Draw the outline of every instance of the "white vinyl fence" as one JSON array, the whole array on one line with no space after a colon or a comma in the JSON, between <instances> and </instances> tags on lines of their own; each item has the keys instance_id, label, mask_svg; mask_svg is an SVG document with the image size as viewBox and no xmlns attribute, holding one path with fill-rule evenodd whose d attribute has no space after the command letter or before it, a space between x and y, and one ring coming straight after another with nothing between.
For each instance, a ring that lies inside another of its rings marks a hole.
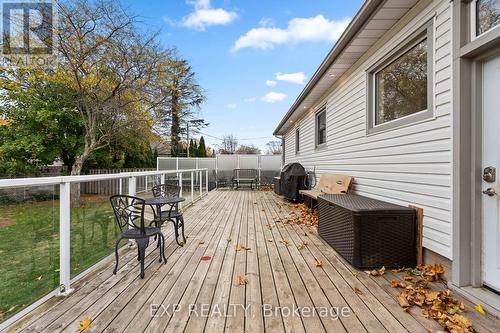
<instances>
[{"instance_id":1,"label":"white vinyl fence","mask_svg":"<svg viewBox=\"0 0 500 333\"><path fill-rule=\"evenodd\" d=\"M273 184L273 178L279 175L282 165L281 155L218 155L214 158L195 158L173 157L159 157L157 160L157 168L159 171L166 170L175 170L195 168L204 168L208 169L208 183L210 189L220 187L229 186L234 169L254 169L258 170L259 185L268 185Z\"/></svg>"}]
</instances>

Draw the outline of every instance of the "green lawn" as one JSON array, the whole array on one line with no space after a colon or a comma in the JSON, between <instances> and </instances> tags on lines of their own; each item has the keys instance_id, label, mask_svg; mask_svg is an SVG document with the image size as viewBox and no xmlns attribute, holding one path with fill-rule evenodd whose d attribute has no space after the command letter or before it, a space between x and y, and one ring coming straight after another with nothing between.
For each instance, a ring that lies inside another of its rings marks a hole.
<instances>
[{"instance_id":1,"label":"green lawn","mask_svg":"<svg viewBox=\"0 0 500 333\"><path fill-rule=\"evenodd\" d=\"M54 200L31 203L13 204L0 204L0 321L4 320L57 287L59 283L59 200ZM72 207L71 224L71 269L72 277L89 267L114 251L114 244L119 232L107 197L85 196L80 199L80 204Z\"/></svg>"}]
</instances>

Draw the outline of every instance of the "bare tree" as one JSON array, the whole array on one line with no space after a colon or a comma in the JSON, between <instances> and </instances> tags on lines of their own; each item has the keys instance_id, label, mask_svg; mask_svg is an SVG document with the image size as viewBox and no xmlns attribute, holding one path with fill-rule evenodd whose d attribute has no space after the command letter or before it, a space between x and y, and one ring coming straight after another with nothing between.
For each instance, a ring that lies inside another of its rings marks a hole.
<instances>
[{"instance_id":1,"label":"bare tree","mask_svg":"<svg viewBox=\"0 0 500 333\"><path fill-rule=\"evenodd\" d=\"M234 154L236 151L238 144L236 137L231 134L223 136L221 145L220 146L220 153L223 154Z\"/></svg>"},{"instance_id":2,"label":"bare tree","mask_svg":"<svg viewBox=\"0 0 500 333\"><path fill-rule=\"evenodd\" d=\"M267 150L268 154L275 155L281 155L282 153L282 146L281 141L275 140L271 141L270 140L267 144L266 142Z\"/></svg>"}]
</instances>

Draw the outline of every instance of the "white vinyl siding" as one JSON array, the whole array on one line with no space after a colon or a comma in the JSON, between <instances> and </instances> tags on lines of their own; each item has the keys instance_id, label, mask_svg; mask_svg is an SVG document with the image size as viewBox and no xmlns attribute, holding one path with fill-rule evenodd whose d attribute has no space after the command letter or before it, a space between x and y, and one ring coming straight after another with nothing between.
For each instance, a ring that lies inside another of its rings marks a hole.
<instances>
[{"instance_id":1,"label":"white vinyl siding","mask_svg":"<svg viewBox=\"0 0 500 333\"><path fill-rule=\"evenodd\" d=\"M294 155L295 129L291 128L285 136L286 163L300 162L307 168L316 167L317 173L334 172L348 174L356 177L353 189L355 193L402 205L413 204L424 208L424 247L452 259L452 223L451 219L452 203L452 121L451 66L452 62L451 3L447 1L436 1L412 18L402 17L409 22L404 27L387 32L394 36L383 44L377 43L368 52L371 56L356 64L341 84L334 86L326 99L318 102L317 107L327 102L327 144L325 149L315 150L315 114L313 109L300 120L300 155ZM389 52L405 42L405 38L434 17L433 47L428 51L433 57L433 92L432 99L434 118L373 134L367 135L366 102L367 77L366 71Z\"/></svg>"}]
</instances>

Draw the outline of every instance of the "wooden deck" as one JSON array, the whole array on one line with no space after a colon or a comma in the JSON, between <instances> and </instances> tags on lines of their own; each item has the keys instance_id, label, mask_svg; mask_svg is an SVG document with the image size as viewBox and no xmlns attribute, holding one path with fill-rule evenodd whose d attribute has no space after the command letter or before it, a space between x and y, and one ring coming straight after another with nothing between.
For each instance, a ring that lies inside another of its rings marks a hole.
<instances>
[{"instance_id":1,"label":"wooden deck","mask_svg":"<svg viewBox=\"0 0 500 333\"><path fill-rule=\"evenodd\" d=\"M218 190L185 211L188 240L184 247L178 247L173 240L171 224L164 227L168 245L166 249L167 264L158 263L158 252L152 245L148 249L146 275L144 279L138 278L139 270L135 251L128 251L121 256L120 268L116 276L112 274L112 262L77 283L75 292L69 297L51 300L11 327L10 331L35 332L78 332L79 322L88 318L93 321L85 332L263 332L424 332L441 329L433 320L425 319L417 307L405 313L396 301L399 291L390 287L390 280L402 277L390 272L376 278L357 271L347 264L311 230L301 225L286 225L274 221L279 217L288 216L290 208L271 192L242 190L236 191ZM472 309L473 305L464 300L476 330L480 332L494 332L498 327L498 320L481 315ZM297 307L314 311L297 316L292 310ZM246 285L237 284L239 276L249 278ZM344 312L344 316L335 317L332 308ZM236 251L237 244L251 249ZM316 260L322 261L322 267L317 267ZM209 255L210 260L200 260Z\"/></svg>"}]
</instances>

